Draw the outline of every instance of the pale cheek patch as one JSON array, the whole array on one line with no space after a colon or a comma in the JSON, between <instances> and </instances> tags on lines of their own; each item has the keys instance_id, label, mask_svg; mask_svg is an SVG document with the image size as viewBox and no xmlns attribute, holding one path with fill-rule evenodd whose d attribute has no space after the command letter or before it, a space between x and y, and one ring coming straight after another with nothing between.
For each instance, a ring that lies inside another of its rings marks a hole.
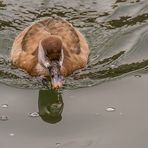
<instances>
[{"instance_id":1,"label":"pale cheek patch","mask_svg":"<svg viewBox=\"0 0 148 148\"><path fill-rule=\"evenodd\" d=\"M60 66L64 65L63 64L64 58L64 53L62 48L61 53L61 58L59 62Z\"/></svg>"},{"instance_id":2,"label":"pale cheek patch","mask_svg":"<svg viewBox=\"0 0 148 148\"><path fill-rule=\"evenodd\" d=\"M50 65L49 61L46 59L45 54L45 53L41 44L41 41L39 44L38 57L39 63L45 67L48 68Z\"/></svg>"}]
</instances>

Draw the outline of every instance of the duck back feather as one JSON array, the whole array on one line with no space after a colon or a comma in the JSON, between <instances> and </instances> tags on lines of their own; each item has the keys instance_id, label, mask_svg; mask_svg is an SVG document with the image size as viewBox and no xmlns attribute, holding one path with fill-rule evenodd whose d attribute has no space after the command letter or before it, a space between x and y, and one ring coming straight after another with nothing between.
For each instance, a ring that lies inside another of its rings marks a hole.
<instances>
[{"instance_id":1,"label":"duck back feather","mask_svg":"<svg viewBox=\"0 0 148 148\"><path fill-rule=\"evenodd\" d=\"M13 44L10 56L12 63L18 67L24 69L32 75L48 75L48 74L47 70L42 67L38 62L37 53L38 55L38 46L40 41L49 36L52 35L58 36L62 41L63 46L64 58L63 64L61 68L61 71L62 75L66 76L70 74L74 71L83 67L87 64L88 57L89 53L89 48L87 43L83 35L75 28L69 23L65 20L59 17L55 18L47 18L40 21L34 23L30 26L28 27L17 36Z\"/></svg>"}]
</instances>

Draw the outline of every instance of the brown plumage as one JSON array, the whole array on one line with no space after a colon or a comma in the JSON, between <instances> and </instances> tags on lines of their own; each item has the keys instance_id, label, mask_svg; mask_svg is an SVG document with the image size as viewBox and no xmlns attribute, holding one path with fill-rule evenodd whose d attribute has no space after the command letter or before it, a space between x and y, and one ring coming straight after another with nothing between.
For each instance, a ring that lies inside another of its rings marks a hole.
<instances>
[{"instance_id":1,"label":"brown plumage","mask_svg":"<svg viewBox=\"0 0 148 148\"><path fill-rule=\"evenodd\" d=\"M37 22L28 27L20 33L19 34L14 41L10 55L10 59L11 59L13 65L17 66L17 67L25 70L31 75L37 76L38 75L42 75L47 76L49 75L48 70L39 63L38 56L39 44L41 41L41 44L45 53L49 60L59 60L61 56L61 48L63 49L64 55L64 60L62 65L60 69L62 75L65 76L69 75L76 70L84 67L87 63L89 52L89 48L87 43L84 37L80 32L64 19L58 17L56 18L47 18Z\"/></svg>"},{"instance_id":2,"label":"brown plumage","mask_svg":"<svg viewBox=\"0 0 148 148\"><path fill-rule=\"evenodd\" d=\"M59 60L61 55L62 42L60 38L54 36L52 37L51 35L50 37L43 39L41 43L43 47L43 49L45 52L47 56L50 60Z\"/></svg>"}]
</instances>

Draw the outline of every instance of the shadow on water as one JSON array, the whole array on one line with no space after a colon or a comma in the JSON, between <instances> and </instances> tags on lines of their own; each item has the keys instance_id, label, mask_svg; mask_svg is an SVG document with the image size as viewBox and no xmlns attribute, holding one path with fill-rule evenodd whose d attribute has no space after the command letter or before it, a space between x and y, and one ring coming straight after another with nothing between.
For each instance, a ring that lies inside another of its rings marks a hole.
<instances>
[{"instance_id":1,"label":"shadow on water","mask_svg":"<svg viewBox=\"0 0 148 148\"><path fill-rule=\"evenodd\" d=\"M39 91L38 106L39 110L39 114L43 121L53 124L58 122L62 120L62 113L64 105L61 93L59 91L55 90L51 90L47 89L49 90L41 90Z\"/></svg>"},{"instance_id":2,"label":"shadow on water","mask_svg":"<svg viewBox=\"0 0 148 148\"><path fill-rule=\"evenodd\" d=\"M106 22L104 23L106 24L102 24L102 26L107 28L108 29L114 29L119 28L125 26L133 26L137 24L138 23L142 23L146 21L147 19L148 21L148 13L144 13L146 14L139 15L135 17L132 18L131 16L122 16L118 19L117 20L113 20Z\"/></svg>"}]
</instances>

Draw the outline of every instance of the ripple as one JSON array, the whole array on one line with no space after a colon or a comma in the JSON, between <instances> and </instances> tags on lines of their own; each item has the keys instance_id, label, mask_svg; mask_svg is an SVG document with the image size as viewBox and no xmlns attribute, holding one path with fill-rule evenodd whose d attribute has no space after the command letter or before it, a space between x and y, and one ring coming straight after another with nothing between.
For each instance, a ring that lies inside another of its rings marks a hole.
<instances>
[{"instance_id":1,"label":"ripple","mask_svg":"<svg viewBox=\"0 0 148 148\"><path fill-rule=\"evenodd\" d=\"M16 135L13 133L8 134L12 137Z\"/></svg>"},{"instance_id":2,"label":"ripple","mask_svg":"<svg viewBox=\"0 0 148 148\"><path fill-rule=\"evenodd\" d=\"M143 1L135 0L131 1L127 0L106 0L101 3L95 0L91 1L83 1L79 0L76 2L69 3L65 0L61 1L57 0L45 1L31 1L27 0L22 4L22 0L18 1L20 2L10 1L0 2L0 53L1 51L0 60L0 83L19 88L29 88L33 89L44 88L46 87L38 77L32 77L24 71L13 66L11 64L8 56L14 39L17 34L31 23L44 17L53 16L60 16L66 19L76 26L86 37L90 46L91 51L89 59L88 65L84 68L75 72L69 77L65 78L64 89L71 89L85 87L90 87L110 80L115 79L129 75L138 75L138 72L146 71L148 64L147 40L148 36L148 29L147 25L148 15L147 11L148 9L148 5L147 1Z\"/></svg>"},{"instance_id":3,"label":"ripple","mask_svg":"<svg viewBox=\"0 0 148 148\"><path fill-rule=\"evenodd\" d=\"M110 112L114 112L116 109L113 107L109 107L105 109L107 110L105 111Z\"/></svg>"},{"instance_id":4,"label":"ripple","mask_svg":"<svg viewBox=\"0 0 148 148\"><path fill-rule=\"evenodd\" d=\"M128 2L132 3L136 3L141 1L139 0L129 0L131 1L127 0L116 0L115 4L116 3L121 3L130 1Z\"/></svg>"},{"instance_id":5,"label":"ripple","mask_svg":"<svg viewBox=\"0 0 148 148\"><path fill-rule=\"evenodd\" d=\"M133 18L130 16L123 16L118 19L109 21L104 23L104 24L101 25L105 27L108 29L112 29L119 28L125 26L132 26L137 24L138 23L143 23L148 20L148 13L144 13L146 14L139 15Z\"/></svg>"},{"instance_id":6,"label":"ripple","mask_svg":"<svg viewBox=\"0 0 148 148\"><path fill-rule=\"evenodd\" d=\"M35 112L27 114L30 116L28 117L33 117L34 118L39 117L39 113L38 112Z\"/></svg>"},{"instance_id":7,"label":"ripple","mask_svg":"<svg viewBox=\"0 0 148 148\"><path fill-rule=\"evenodd\" d=\"M56 143L56 146L55 147L57 148L61 146L61 143Z\"/></svg>"},{"instance_id":8,"label":"ripple","mask_svg":"<svg viewBox=\"0 0 148 148\"><path fill-rule=\"evenodd\" d=\"M8 104L3 104L2 103L1 108L8 108Z\"/></svg>"},{"instance_id":9,"label":"ripple","mask_svg":"<svg viewBox=\"0 0 148 148\"><path fill-rule=\"evenodd\" d=\"M8 119L8 117L4 115L3 115L1 116L0 117L0 121L7 121Z\"/></svg>"}]
</instances>

